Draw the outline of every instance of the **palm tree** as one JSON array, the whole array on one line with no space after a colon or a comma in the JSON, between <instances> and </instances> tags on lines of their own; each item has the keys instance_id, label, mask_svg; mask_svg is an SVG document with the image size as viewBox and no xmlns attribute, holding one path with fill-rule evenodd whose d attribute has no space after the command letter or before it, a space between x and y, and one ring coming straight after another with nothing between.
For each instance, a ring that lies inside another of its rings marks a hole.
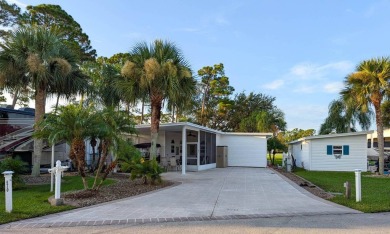
<instances>
[{"instance_id":1,"label":"palm tree","mask_svg":"<svg viewBox=\"0 0 390 234\"><path fill-rule=\"evenodd\" d=\"M46 98L49 87L54 86L56 79L67 78L72 71L77 69L76 62L71 50L67 48L59 36L61 34L54 29L48 29L41 27L32 26L30 27L21 27L10 34L1 45L0 58L0 77L4 78L2 80L10 74L15 74L15 69L18 69L25 74L27 81L24 85L30 85L35 91L35 123L37 123L43 118L45 111ZM39 176L40 172L40 163L43 145L42 139L34 139L34 146L33 163L32 176ZM38 130L38 125L35 125L35 130ZM9 82L1 82L6 84Z\"/></svg>"},{"instance_id":2,"label":"palm tree","mask_svg":"<svg viewBox=\"0 0 390 234\"><path fill-rule=\"evenodd\" d=\"M85 167L85 144L84 140L91 136L97 130L101 128L92 108L86 108L79 105L72 104L67 106L60 106L57 111L57 114L54 112L38 123L39 128L34 133L34 137L40 139L46 139L53 144L63 140L69 144L71 149L70 156L71 160L75 163L79 173L81 175L85 189L88 189L88 185L86 180Z\"/></svg>"},{"instance_id":3,"label":"palm tree","mask_svg":"<svg viewBox=\"0 0 390 234\"><path fill-rule=\"evenodd\" d=\"M381 106L389 86L390 74L390 59L386 56L381 58L375 58L363 61L357 66L356 71L347 76L345 80L346 88L340 92L346 104L353 103L363 112L368 112L370 105L373 105L375 112L375 116L377 128L379 159L379 173L384 174L384 147L383 126Z\"/></svg>"},{"instance_id":4,"label":"palm tree","mask_svg":"<svg viewBox=\"0 0 390 234\"><path fill-rule=\"evenodd\" d=\"M185 93L187 98L191 98L195 94L196 90L195 86L196 82L192 76L190 68L188 64L185 60L181 52L173 43L167 41L157 40L149 46L145 43L136 44L130 53L130 59L125 64L122 69L122 75L128 80L119 83L119 88L122 89L122 93L131 93L138 90L140 95L147 93L150 101L151 109L151 157L156 157L156 146L162 109L164 100L176 100Z\"/></svg>"},{"instance_id":5,"label":"palm tree","mask_svg":"<svg viewBox=\"0 0 390 234\"><path fill-rule=\"evenodd\" d=\"M115 153L118 149L119 143L122 139L122 134L134 134L135 132L134 123L130 116L126 112L122 111L115 111L115 107L106 107L101 111L97 112L95 116L96 120L100 122L100 128L96 129L97 131L92 134L99 138L102 146L102 154L99 160L95 178L92 188L97 190L106 178L111 171L117 164L117 159L115 158L107 168L97 188L97 180L102 170L107 157L110 150Z\"/></svg>"},{"instance_id":6,"label":"palm tree","mask_svg":"<svg viewBox=\"0 0 390 234\"><path fill-rule=\"evenodd\" d=\"M371 123L371 117L372 113L370 110L367 112L361 112L356 105L352 105L355 103L351 103L348 105L341 99L333 100L329 105L329 111L328 116L321 125L320 129L319 134L328 134L334 131L337 133L356 132L356 121L360 125L363 130L369 130Z\"/></svg>"}]
</instances>

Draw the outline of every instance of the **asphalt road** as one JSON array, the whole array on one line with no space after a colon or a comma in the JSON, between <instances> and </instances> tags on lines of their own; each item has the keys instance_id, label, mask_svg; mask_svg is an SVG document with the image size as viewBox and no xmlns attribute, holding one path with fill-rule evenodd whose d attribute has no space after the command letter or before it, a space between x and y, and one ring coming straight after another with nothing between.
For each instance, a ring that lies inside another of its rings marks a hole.
<instances>
[{"instance_id":1,"label":"asphalt road","mask_svg":"<svg viewBox=\"0 0 390 234\"><path fill-rule=\"evenodd\" d=\"M152 223L144 224L122 225L92 226L82 227L60 227L17 229L1 229L0 233L112 233L151 233L155 234L162 233L189 233L193 234L200 233L273 233L329 233L333 234L342 233L390 233L390 213L379 213L377 214L351 214L329 215L299 216L250 219L217 220L211 221L168 222L164 223Z\"/></svg>"}]
</instances>

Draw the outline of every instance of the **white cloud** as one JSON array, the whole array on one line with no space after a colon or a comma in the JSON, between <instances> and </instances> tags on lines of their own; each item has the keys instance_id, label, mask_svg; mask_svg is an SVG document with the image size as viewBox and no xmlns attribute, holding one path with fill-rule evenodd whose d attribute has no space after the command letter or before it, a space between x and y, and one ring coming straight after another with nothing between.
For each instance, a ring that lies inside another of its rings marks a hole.
<instances>
[{"instance_id":1,"label":"white cloud","mask_svg":"<svg viewBox=\"0 0 390 234\"><path fill-rule=\"evenodd\" d=\"M339 62L333 63L329 63L320 67L320 69L325 71L326 70L333 70L338 72L347 73L351 72L354 67L354 65L352 62L348 61L341 61Z\"/></svg>"},{"instance_id":2,"label":"white cloud","mask_svg":"<svg viewBox=\"0 0 390 234\"><path fill-rule=\"evenodd\" d=\"M347 61L341 61L339 62L330 63L322 65L321 65L309 63L304 63L298 64L294 66L290 69L290 75L298 79L309 79L313 80L314 79L318 80L323 78L330 74L340 74L340 73L344 74L348 73L353 69L353 65L351 62Z\"/></svg>"},{"instance_id":3,"label":"white cloud","mask_svg":"<svg viewBox=\"0 0 390 234\"><path fill-rule=\"evenodd\" d=\"M336 93L340 92L340 91L344 86L345 85L341 82L330 82L332 83L325 84L324 88L325 92L330 93Z\"/></svg>"},{"instance_id":4,"label":"white cloud","mask_svg":"<svg viewBox=\"0 0 390 234\"><path fill-rule=\"evenodd\" d=\"M279 88L284 85L285 81L280 79L276 80L273 81L273 82L266 84L265 83L262 87L267 89L274 90Z\"/></svg>"},{"instance_id":5,"label":"white cloud","mask_svg":"<svg viewBox=\"0 0 390 234\"><path fill-rule=\"evenodd\" d=\"M22 2L17 0L8 0L8 2L13 4L13 3L17 5L22 8L26 8L28 4Z\"/></svg>"},{"instance_id":6,"label":"white cloud","mask_svg":"<svg viewBox=\"0 0 390 234\"><path fill-rule=\"evenodd\" d=\"M315 73L315 67L312 66L314 65L308 64L300 64L292 67L290 71L291 74L302 78L306 78L310 76Z\"/></svg>"}]
</instances>

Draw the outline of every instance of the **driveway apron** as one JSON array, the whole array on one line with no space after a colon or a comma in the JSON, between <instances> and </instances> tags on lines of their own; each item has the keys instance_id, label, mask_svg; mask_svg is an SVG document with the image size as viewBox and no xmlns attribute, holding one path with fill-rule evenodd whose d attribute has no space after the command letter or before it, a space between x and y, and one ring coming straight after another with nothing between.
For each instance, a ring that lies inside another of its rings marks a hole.
<instances>
[{"instance_id":1,"label":"driveway apron","mask_svg":"<svg viewBox=\"0 0 390 234\"><path fill-rule=\"evenodd\" d=\"M12 223L7 225L15 226L31 225L38 226L51 226L55 223L59 226L113 224L145 222L178 221L216 219L287 216L323 214L343 214L360 212L344 207L316 197L269 169L263 168L248 168L230 167L228 168L220 168L198 172L189 172L185 175L181 175L180 172L170 172L163 175L164 179L180 182L182 184L165 189L143 195L128 198L97 205Z\"/></svg>"}]
</instances>

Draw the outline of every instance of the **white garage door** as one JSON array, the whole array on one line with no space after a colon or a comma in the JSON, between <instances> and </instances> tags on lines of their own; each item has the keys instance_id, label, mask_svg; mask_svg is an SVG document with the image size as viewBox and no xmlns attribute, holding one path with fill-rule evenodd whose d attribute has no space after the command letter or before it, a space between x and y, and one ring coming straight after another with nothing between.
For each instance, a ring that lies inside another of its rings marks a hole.
<instances>
[{"instance_id":1,"label":"white garage door","mask_svg":"<svg viewBox=\"0 0 390 234\"><path fill-rule=\"evenodd\" d=\"M267 160L266 159L266 138L261 136L253 136L227 135L223 135L221 139L220 145L224 145L228 146L228 166L258 167L266 167Z\"/></svg>"}]
</instances>

